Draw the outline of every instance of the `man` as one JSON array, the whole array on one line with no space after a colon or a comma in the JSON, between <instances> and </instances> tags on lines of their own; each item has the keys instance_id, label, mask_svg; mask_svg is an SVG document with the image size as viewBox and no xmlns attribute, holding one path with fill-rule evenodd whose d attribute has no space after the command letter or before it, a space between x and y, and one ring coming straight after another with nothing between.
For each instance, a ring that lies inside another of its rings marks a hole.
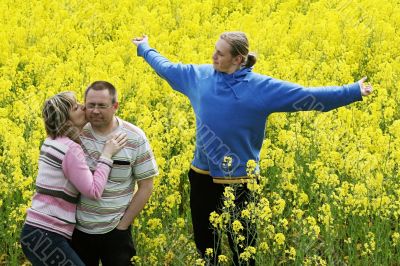
<instances>
[{"instance_id":1,"label":"man","mask_svg":"<svg viewBox=\"0 0 400 266\"><path fill-rule=\"evenodd\" d=\"M111 83L103 81L96 81L85 90L85 101L86 115L89 122L84 128L81 137L83 147L87 156L87 161L91 169L96 165L102 148L109 137L116 132L121 131L127 133L128 141L124 148L112 157L113 165L101 199L97 201L81 196L77 209L77 225L73 235L72 245L84 263L89 266L98 265L100 259L103 266L111 265L116 266L121 265L131 265L130 259L136 254L131 234L131 226L132 222L146 204L152 192L153 184L153 177L158 174L157 166L150 146L143 131L137 127L115 116L118 106L116 89ZM138 190L134 193L136 182Z\"/></svg>"}]
</instances>

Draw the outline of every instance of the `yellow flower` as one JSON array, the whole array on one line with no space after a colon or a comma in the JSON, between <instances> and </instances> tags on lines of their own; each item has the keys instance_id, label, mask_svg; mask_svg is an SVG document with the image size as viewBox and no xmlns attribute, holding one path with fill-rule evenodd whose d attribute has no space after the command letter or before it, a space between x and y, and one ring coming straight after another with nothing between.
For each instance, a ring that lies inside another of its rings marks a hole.
<instances>
[{"instance_id":1,"label":"yellow flower","mask_svg":"<svg viewBox=\"0 0 400 266\"><path fill-rule=\"evenodd\" d=\"M260 186L260 184L254 179L253 179L248 182L247 183L247 187L250 191L258 193L261 193L262 191L262 186Z\"/></svg>"},{"instance_id":2,"label":"yellow flower","mask_svg":"<svg viewBox=\"0 0 400 266\"><path fill-rule=\"evenodd\" d=\"M165 264L168 264L172 262L175 257L174 251L173 253L170 249L165 256Z\"/></svg>"},{"instance_id":3,"label":"yellow flower","mask_svg":"<svg viewBox=\"0 0 400 266\"><path fill-rule=\"evenodd\" d=\"M147 226L152 230L162 229L160 228L162 228L162 224L161 219L157 218L151 218L153 219L149 219L148 223L147 221Z\"/></svg>"},{"instance_id":4,"label":"yellow flower","mask_svg":"<svg viewBox=\"0 0 400 266\"><path fill-rule=\"evenodd\" d=\"M254 178L258 175L257 164L254 160L249 160L246 165L246 171L248 176L252 178Z\"/></svg>"},{"instance_id":5,"label":"yellow flower","mask_svg":"<svg viewBox=\"0 0 400 266\"><path fill-rule=\"evenodd\" d=\"M185 220L183 218L179 217L178 217L176 221L176 225L180 228L183 228L185 224Z\"/></svg>"},{"instance_id":6,"label":"yellow flower","mask_svg":"<svg viewBox=\"0 0 400 266\"><path fill-rule=\"evenodd\" d=\"M217 212L213 211L210 215L209 220L211 224L214 228L222 228L223 224L223 221L221 215L220 216Z\"/></svg>"},{"instance_id":7,"label":"yellow flower","mask_svg":"<svg viewBox=\"0 0 400 266\"><path fill-rule=\"evenodd\" d=\"M393 246L397 246L398 242L399 244L400 237L400 233L398 232L394 232L392 235L392 244Z\"/></svg>"},{"instance_id":8,"label":"yellow flower","mask_svg":"<svg viewBox=\"0 0 400 266\"><path fill-rule=\"evenodd\" d=\"M206 264L204 260L202 259L196 259L195 264L197 266L205 266Z\"/></svg>"},{"instance_id":9,"label":"yellow flower","mask_svg":"<svg viewBox=\"0 0 400 266\"><path fill-rule=\"evenodd\" d=\"M223 194L224 195L224 199L223 204L224 202L224 207L229 208L236 206L235 205L234 200L235 200L234 189L232 187L228 186L226 187L225 188Z\"/></svg>"},{"instance_id":10,"label":"yellow flower","mask_svg":"<svg viewBox=\"0 0 400 266\"><path fill-rule=\"evenodd\" d=\"M246 219L250 219L250 211L247 209L245 209L241 211L241 217Z\"/></svg>"},{"instance_id":11,"label":"yellow flower","mask_svg":"<svg viewBox=\"0 0 400 266\"><path fill-rule=\"evenodd\" d=\"M294 247L290 247L289 250L285 250L285 253L289 255L288 256L289 260L293 260L294 261L296 257L296 249Z\"/></svg>"},{"instance_id":12,"label":"yellow flower","mask_svg":"<svg viewBox=\"0 0 400 266\"><path fill-rule=\"evenodd\" d=\"M223 158L223 163L227 165L229 169L232 165L232 157L226 156Z\"/></svg>"},{"instance_id":13,"label":"yellow flower","mask_svg":"<svg viewBox=\"0 0 400 266\"><path fill-rule=\"evenodd\" d=\"M276 244L279 246L283 245L285 242L285 238L284 234L281 233L277 233L274 238Z\"/></svg>"},{"instance_id":14,"label":"yellow flower","mask_svg":"<svg viewBox=\"0 0 400 266\"><path fill-rule=\"evenodd\" d=\"M280 227L281 225L283 229L286 230L287 230L288 226L288 222L289 223L287 219L285 218L281 219L279 221Z\"/></svg>"},{"instance_id":15,"label":"yellow flower","mask_svg":"<svg viewBox=\"0 0 400 266\"><path fill-rule=\"evenodd\" d=\"M228 262L228 258L224 255L219 255L218 258L218 263L227 263Z\"/></svg>"},{"instance_id":16,"label":"yellow flower","mask_svg":"<svg viewBox=\"0 0 400 266\"><path fill-rule=\"evenodd\" d=\"M320 228L317 224L316 218L309 216L303 221L304 226L303 228L303 232L314 239L318 238L320 232Z\"/></svg>"},{"instance_id":17,"label":"yellow flower","mask_svg":"<svg viewBox=\"0 0 400 266\"><path fill-rule=\"evenodd\" d=\"M236 220L232 223L232 228L234 233L237 234L239 233L239 231L243 230L243 226L240 221Z\"/></svg>"},{"instance_id":18,"label":"yellow flower","mask_svg":"<svg viewBox=\"0 0 400 266\"><path fill-rule=\"evenodd\" d=\"M269 247L267 242L261 242L258 247L258 250L263 253L267 253L269 251Z\"/></svg>"},{"instance_id":19,"label":"yellow flower","mask_svg":"<svg viewBox=\"0 0 400 266\"><path fill-rule=\"evenodd\" d=\"M239 255L240 260L247 261L251 258L253 258L255 253L256 253L256 248L251 246L247 246L249 247L246 247L244 251Z\"/></svg>"},{"instance_id":20,"label":"yellow flower","mask_svg":"<svg viewBox=\"0 0 400 266\"><path fill-rule=\"evenodd\" d=\"M298 198L299 204L299 206L301 206L308 203L309 201L308 195L306 193L302 192L299 195L299 200Z\"/></svg>"},{"instance_id":21,"label":"yellow flower","mask_svg":"<svg viewBox=\"0 0 400 266\"><path fill-rule=\"evenodd\" d=\"M134 256L131 258L131 262L135 263L136 264L140 264L141 260L142 259L138 256Z\"/></svg>"},{"instance_id":22,"label":"yellow flower","mask_svg":"<svg viewBox=\"0 0 400 266\"><path fill-rule=\"evenodd\" d=\"M277 199L274 203L275 205L273 207L273 211L275 215L277 215L282 214L285 208L286 204L285 199L284 201L281 197L280 199Z\"/></svg>"},{"instance_id":23,"label":"yellow flower","mask_svg":"<svg viewBox=\"0 0 400 266\"><path fill-rule=\"evenodd\" d=\"M368 237L368 241L363 245L364 249L361 253L362 256L372 255L375 250L376 246L375 238L375 234L372 232L368 232L367 237Z\"/></svg>"}]
</instances>

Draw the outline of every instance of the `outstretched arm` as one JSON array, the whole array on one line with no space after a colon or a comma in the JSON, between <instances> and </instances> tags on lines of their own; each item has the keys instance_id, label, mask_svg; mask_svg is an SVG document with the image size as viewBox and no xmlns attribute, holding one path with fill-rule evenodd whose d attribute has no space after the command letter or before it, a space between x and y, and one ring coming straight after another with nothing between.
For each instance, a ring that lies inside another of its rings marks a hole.
<instances>
[{"instance_id":1,"label":"outstretched arm","mask_svg":"<svg viewBox=\"0 0 400 266\"><path fill-rule=\"evenodd\" d=\"M137 54L145 59L146 62L164 79L170 84L172 88L188 96L189 90L194 88L195 84L195 70L193 65L189 65L177 63L171 63L168 59L161 55L154 49L150 47L147 36L133 38L131 42L137 46Z\"/></svg>"},{"instance_id":2,"label":"outstretched arm","mask_svg":"<svg viewBox=\"0 0 400 266\"><path fill-rule=\"evenodd\" d=\"M363 96L368 96L373 90L371 85L365 83L366 78L364 78L355 83L347 85L341 86L311 87L307 88L296 84L271 78L266 81L266 85L264 91L265 106L266 106L268 113L277 112L289 112L313 110L322 111L329 111L336 108L347 105L356 101L361 101Z\"/></svg>"}]
</instances>

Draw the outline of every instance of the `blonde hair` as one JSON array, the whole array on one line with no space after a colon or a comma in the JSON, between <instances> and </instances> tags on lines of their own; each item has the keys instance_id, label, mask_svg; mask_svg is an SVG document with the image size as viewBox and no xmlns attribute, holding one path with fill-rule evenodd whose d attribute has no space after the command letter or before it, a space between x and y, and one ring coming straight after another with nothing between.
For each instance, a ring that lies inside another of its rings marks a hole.
<instances>
[{"instance_id":1,"label":"blonde hair","mask_svg":"<svg viewBox=\"0 0 400 266\"><path fill-rule=\"evenodd\" d=\"M48 136L54 139L57 137L61 137L64 136L68 137L74 141L80 143L79 135L80 131L70 120L69 111L77 104L75 96L73 92L68 91L66 92L62 92L53 96L45 101L42 111L42 115L44 122L46 131Z\"/></svg>"},{"instance_id":2,"label":"blonde hair","mask_svg":"<svg viewBox=\"0 0 400 266\"><path fill-rule=\"evenodd\" d=\"M249 52L249 43L245 33L238 31L234 31L230 32L225 32L220 35L220 39L224 40L230 45L231 49L231 55L235 57L236 56L240 55L243 59L242 61L242 65L246 67L251 67L255 64L257 59L255 53L251 52Z\"/></svg>"}]
</instances>

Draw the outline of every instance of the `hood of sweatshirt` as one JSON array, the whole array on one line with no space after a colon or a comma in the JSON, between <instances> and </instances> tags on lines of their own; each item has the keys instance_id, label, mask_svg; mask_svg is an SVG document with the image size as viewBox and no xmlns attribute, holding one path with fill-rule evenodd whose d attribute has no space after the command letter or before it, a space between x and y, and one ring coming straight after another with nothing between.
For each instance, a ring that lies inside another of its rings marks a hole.
<instances>
[{"instance_id":1,"label":"hood of sweatshirt","mask_svg":"<svg viewBox=\"0 0 400 266\"><path fill-rule=\"evenodd\" d=\"M231 90L234 95L235 99L239 99L239 89L238 83L244 82L248 82L248 75L252 70L252 68L250 68L244 67L230 74L219 72L218 73L218 88L222 89L223 90Z\"/></svg>"}]
</instances>

